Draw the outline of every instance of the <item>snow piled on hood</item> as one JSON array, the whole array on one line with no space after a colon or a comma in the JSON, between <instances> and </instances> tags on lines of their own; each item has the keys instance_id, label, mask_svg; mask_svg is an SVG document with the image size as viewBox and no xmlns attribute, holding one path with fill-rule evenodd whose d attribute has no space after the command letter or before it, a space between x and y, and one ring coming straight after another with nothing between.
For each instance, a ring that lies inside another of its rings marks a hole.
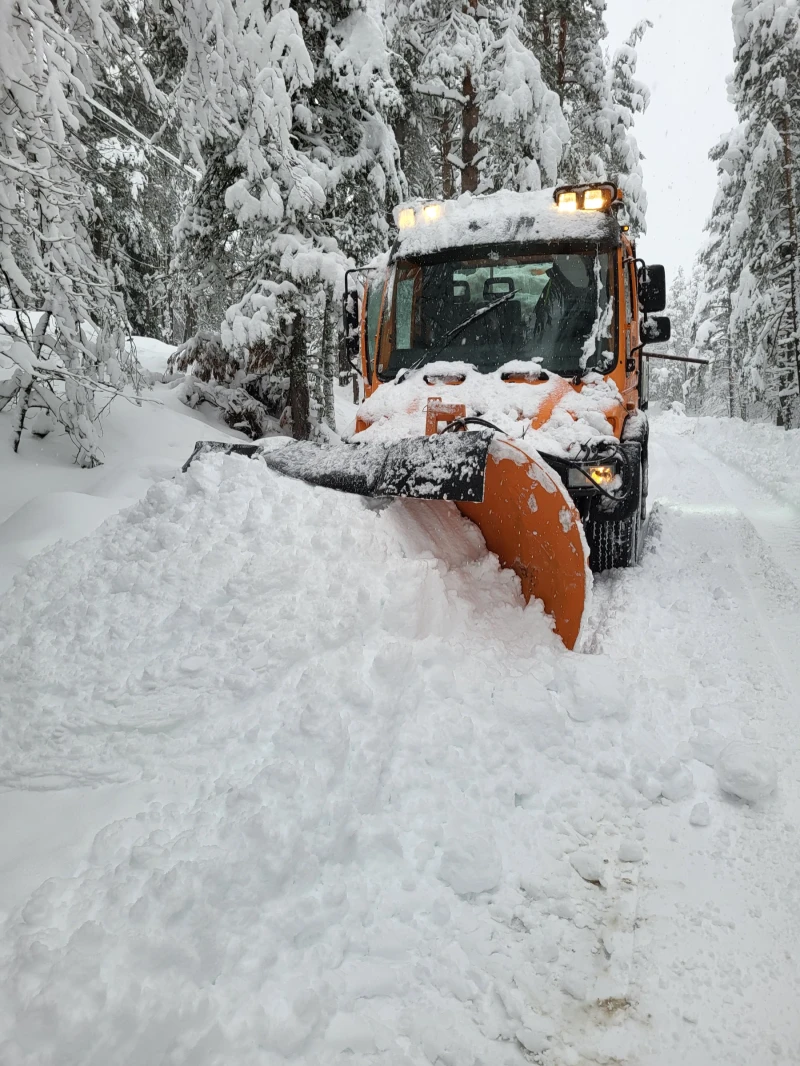
<instances>
[{"instance_id":1,"label":"snow piled on hood","mask_svg":"<svg viewBox=\"0 0 800 1066\"><path fill-rule=\"evenodd\" d=\"M425 434L427 404L432 397L439 397L443 403L465 405L467 417L480 417L491 422L520 443L545 453L567 458L576 456L587 443L616 439L607 415L623 406L623 400L614 382L596 373L586 375L580 393L565 379L553 374L544 382L510 382L501 380L504 373L526 373L535 378L541 370L540 364L514 361L491 373L480 373L467 363L439 361L400 375L394 381L381 386L359 408L359 417L370 425L357 439L393 439ZM546 403L554 402L552 414L539 430L532 430L530 423ZM462 384L450 385L434 379L465 375Z\"/></svg>"},{"instance_id":2,"label":"snow piled on hood","mask_svg":"<svg viewBox=\"0 0 800 1066\"><path fill-rule=\"evenodd\" d=\"M0 939L0 1060L58 1066L68 1062L293 1064L482 1062L524 1066L535 1047L574 1062L575 1012L607 992L608 954L597 949L608 904L620 887L615 830L644 799L616 748L628 707L620 662L565 652L538 604L524 607L516 578L487 553L479 533L452 505L405 501L382 507L276 476L261 463L215 454L150 489L146 497L76 547L62 545L38 555L0 605L0 690L4 691L0 785L14 789L84 789L85 804L107 809L89 786L150 782L152 798L134 817L108 821L69 876L49 878L9 916ZM605 892L580 874L571 856L588 842L602 867Z\"/></svg>"},{"instance_id":3,"label":"snow piled on hood","mask_svg":"<svg viewBox=\"0 0 800 1066\"><path fill-rule=\"evenodd\" d=\"M422 202L404 205L418 208L416 225L399 231L395 254L399 257L412 257L458 247L516 243L546 243L575 241L597 243L607 247L618 246L620 239L620 229L615 217L602 212L583 211L569 212L559 211L553 200L553 189L527 192L503 191L483 195L463 194L456 199L442 203L442 216L434 222L423 222L421 215Z\"/></svg>"}]
</instances>

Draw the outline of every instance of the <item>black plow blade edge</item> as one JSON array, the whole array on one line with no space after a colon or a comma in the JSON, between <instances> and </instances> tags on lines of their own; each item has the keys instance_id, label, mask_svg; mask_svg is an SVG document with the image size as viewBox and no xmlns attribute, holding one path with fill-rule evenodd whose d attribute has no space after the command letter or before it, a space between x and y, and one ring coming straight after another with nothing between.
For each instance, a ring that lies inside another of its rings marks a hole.
<instances>
[{"instance_id":1,"label":"black plow blade edge","mask_svg":"<svg viewBox=\"0 0 800 1066\"><path fill-rule=\"evenodd\" d=\"M182 467L182 472L186 472L193 461L208 453L221 452L228 454L239 454L251 458L257 457L261 450L258 445L235 444L213 441L197 441L194 450Z\"/></svg>"},{"instance_id":2,"label":"black plow blade edge","mask_svg":"<svg viewBox=\"0 0 800 1066\"><path fill-rule=\"evenodd\" d=\"M461 432L424 437L403 438L393 441L370 441L324 447L305 441L293 441L278 449L265 451L258 445L227 445L215 442L199 442L183 470L196 458L207 452L222 451L261 459L276 472L312 485L369 497L398 497L437 500L482 502L483 498L486 463L492 436L491 432Z\"/></svg>"}]
</instances>

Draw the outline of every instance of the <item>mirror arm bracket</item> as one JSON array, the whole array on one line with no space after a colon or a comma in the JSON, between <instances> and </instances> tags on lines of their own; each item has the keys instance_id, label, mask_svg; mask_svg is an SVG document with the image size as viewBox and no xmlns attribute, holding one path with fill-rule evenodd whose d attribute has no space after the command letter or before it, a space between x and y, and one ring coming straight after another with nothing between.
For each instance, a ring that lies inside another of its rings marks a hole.
<instances>
[{"instance_id":1,"label":"mirror arm bracket","mask_svg":"<svg viewBox=\"0 0 800 1066\"><path fill-rule=\"evenodd\" d=\"M642 351L642 357L647 358L662 359L687 363L692 363L702 365L710 365L710 360L691 357ZM643 349L645 345L639 345L638 348Z\"/></svg>"}]
</instances>

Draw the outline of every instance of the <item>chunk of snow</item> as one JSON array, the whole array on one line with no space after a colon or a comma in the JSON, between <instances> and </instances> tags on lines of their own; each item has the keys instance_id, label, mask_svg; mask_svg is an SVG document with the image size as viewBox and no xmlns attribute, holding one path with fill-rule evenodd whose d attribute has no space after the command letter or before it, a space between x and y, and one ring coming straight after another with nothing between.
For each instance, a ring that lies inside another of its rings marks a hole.
<instances>
[{"instance_id":1,"label":"chunk of snow","mask_svg":"<svg viewBox=\"0 0 800 1066\"><path fill-rule=\"evenodd\" d=\"M689 818L690 824L699 827L704 827L710 825L710 810L707 802L699 802L692 807Z\"/></svg>"},{"instance_id":2,"label":"chunk of snow","mask_svg":"<svg viewBox=\"0 0 800 1066\"><path fill-rule=\"evenodd\" d=\"M739 740L733 740L726 745L719 754L715 766L716 776L721 788L726 792L748 801L753 802L763 798L773 792L777 784L777 769L772 755L762 747L755 743Z\"/></svg>"},{"instance_id":3,"label":"chunk of snow","mask_svg":"<svg viewBox=\"0 0 800 1066\"><path fill-rule=\"evenodd\" d=\"M581 849L572 853L569 857L569 861L577 873L586 881L605 886L605 865L597 853L587 849Z\"/></svg>"},{"instance_id":4,"label":"chunk of snow","mask_svg":"<svg viewBox=\"0 0 800 1066\"><path fill-rule=\"evenodd\" d=\"M502 865L499 854L490 839L482 835L465 831L465 835L459 838L455 830L443 852L439 869L439 877L459 895L465 896L492 890L499 884L502 874Z\"/></svg>"},{"instance_id":5,"label":"chunk of snow","mask_svg":"<svg viewBox=\"0 0 800 1066\"><path fill-rule=\"evenodd\" d=\"M691 771L674 756L662 766L659 774L661 781L661 794L667 799L674 802L684 799L691 795L694 787L694 780Z\"/></svg>"},{"instance_id":6,"label":"chunk of snow","mask_svg":"<svg viewBox=\"0 0 800 1066\"><path fill-rule=\"evenodd\" d=\"M575 655L557 665L554 679L549 687L563 695L567 712L573 720L581 722L624 714L626 709L623 687L616 669L603 657L591 655Z\"/></svg>"},{"instance_id":7,"label":"chunk of snow","mask_svg":"<svg viewBox=\"0 0 800 1066\"><path fill-rule=\"evenodd\" d=\"M726 743L726 739L713 729L704 729L697 732L689 741L692 752L694 758L710 767L714 766L721 751Z\"/></svg>"},{"instance_id":8,"label":"chunk of snow","mask_svg":"<svg viewBox=\"0 0 800 1066\"><path fill-rule=\"evenodd\" d=\"M525 1027L518 1030L515 1035L520 1044L529 1052L533 1054L538 1054L546 1051L549 1045L549 1038L544 1034Z\"/></svg>"},{"instance_id":9,"label":"chunk of snow","mask_svg":"<svg viewBox=\"0 0 800 1066\"><path fill-rule=\"evenodd\" d=\"M632 863L637 863L643 860L644 854L643 846L637 841L628 839L621 842L618 857L621 862Z\"/></svg>"}]
</instances>

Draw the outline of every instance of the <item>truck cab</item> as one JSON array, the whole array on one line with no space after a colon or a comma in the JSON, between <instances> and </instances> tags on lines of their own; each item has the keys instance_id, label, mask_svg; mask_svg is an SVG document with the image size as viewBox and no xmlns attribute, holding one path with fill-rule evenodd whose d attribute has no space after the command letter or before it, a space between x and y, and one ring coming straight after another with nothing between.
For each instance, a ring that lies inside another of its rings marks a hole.
<instances>
[{"instance_id":1,"label":"truck cab","mask_svg":"<svg viewBox=\"0 0 800 1066\"><path fill-rule=\"evenodd\" d=\"M582 517L594 570L631 564L639 553L647 490L647 361L642 353L645 316L665 307L664 270L639 260L627 226L620 220L621 194L614 184L599 183L526 193L505 191L482 196L464 195L455 201L406 203L396 210L397 236L389 255L368 273L357 321L353 293L345 295L345 334L362 374L364 401L358 413L356 432L363 433L386 412L387 394L377 403L376 393L422 375L431 410L463 409L478 419L509 408L522 421L558 440L558 418L565 413L575 421L587 405L580 397L597 399L599 386L606 385L596 441L582 441L584 464L580 469L559 461L558 447L547 458L562 479ZM668 318L648 319L647 341L669 339ZM604 461L609 437L618 442L622 461ZM401 407L404 399L395 388L392 397ZM624 493L608 491L626 481Z\"/></svg>"}]
</instances>

